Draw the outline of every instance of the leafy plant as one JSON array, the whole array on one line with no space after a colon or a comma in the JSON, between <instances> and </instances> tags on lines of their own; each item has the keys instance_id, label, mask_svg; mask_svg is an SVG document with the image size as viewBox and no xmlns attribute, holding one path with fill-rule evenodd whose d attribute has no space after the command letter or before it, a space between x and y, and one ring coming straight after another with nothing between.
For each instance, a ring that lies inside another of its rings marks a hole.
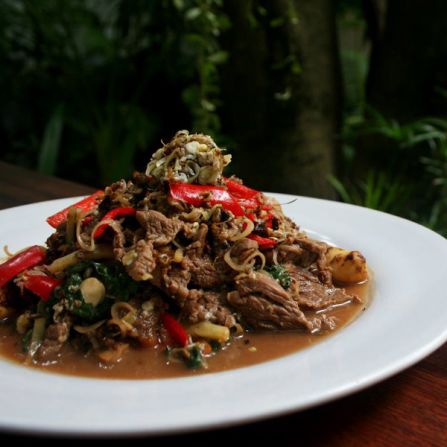
<instances>
[{"instance_id":1,"label":"leafy plant","mask_svg":"<svg viewBox=\"0 0 447 447\"><path fill-rule=\"evenodd\" d=\"M430 117L403 124L384 116L370 107L365 107L365 115L355 115L345 120L343 136L345 162L350 168L343 177L329 179L343 201L397 214L417 221L443 234L447 234L447 119ZM377 137L381 137L378 143L388 149L380 154L379 162L372 157L378 154L373 152L370 156L369 170L363 176L353 176L347 174L354 172L355 161L359 156L356 147L362 137Z\"/></svg>"},{"instance_id":2,"label":"leafy plant","mask_svg":"<svg viewBox=\"0 0 447 447\"><path fill-rule=\"evenodd\" d=\"M32 167L37 165L42 172L58 175L93 184L104 184L128 175L137 166L143 165L149 156L148 149L157 149L161 134L168 138L179 128L193 128L214 134L219 131L218 105L219 89L217 67L225 62L227 54L220 49L219 34L230 24L222 11L222 0L163 0L156 2L149 0L124 1L46 0L31 2L24 0L6 0L0 3L0 87L2 98L0 105L0 143L5 149L2 156L6 160Z\"/></svg>"},{"instance_id":3,"label":"leafy plant","mask_svg":"<svg viewBox=\"0 0 447 447\"><path fill-rule=\"evenodd\" d=\"M387 212L397 213L402 211L411 194L411 188L403 183L401 179L397 177L391 177L384 171L377 172L372 170L367 173L366 180L357 182L353 184L346 183L346 185L342 183L335 177L330 177L329 181L339 194L344 202L358 205Z\"/></svg>"}]
</instances>

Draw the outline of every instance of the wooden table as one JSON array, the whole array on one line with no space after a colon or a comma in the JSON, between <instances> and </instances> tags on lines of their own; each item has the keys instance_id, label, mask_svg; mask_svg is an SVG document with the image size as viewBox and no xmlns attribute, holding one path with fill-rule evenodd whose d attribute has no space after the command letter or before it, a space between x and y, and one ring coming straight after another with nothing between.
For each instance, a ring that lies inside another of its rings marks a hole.
<instances>
[{"instance_id":1,"label":"wooden table","mask_svg":"<svg viewBox=\"0 0 447 447\"><path fill-rule=\"evenodd\" d=\"M394 377L368 389L343 399L313 409L259 422L236 427L164 438L154 438L149 441L151 446L158 445L166 445L166 441L182 442L178 445L203 444L211 445L221 440L227 445L238 445L243 440L271 440L281 447L288 445L341 447L358 446L447 446L447 343L433 354L419 363ZM58 179L45 176L0 162L0 208L4 208L44 200L87 194L91 192L92 188ZM18 440L16 435L3 434L0 439L13 441Z\"/></svg>"}]
</instances>

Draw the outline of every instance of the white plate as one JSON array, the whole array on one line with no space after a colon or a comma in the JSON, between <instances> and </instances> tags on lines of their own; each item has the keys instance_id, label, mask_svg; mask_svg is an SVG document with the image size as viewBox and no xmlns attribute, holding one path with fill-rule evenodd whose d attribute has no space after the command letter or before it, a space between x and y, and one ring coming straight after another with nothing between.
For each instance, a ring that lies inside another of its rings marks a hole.
<instances>
[{"instance_id":1,"label":"white plate","mask_svg":"<svg viewBox=\"0 0 447 447\"><path fill-rule=\"evenodd\" d=\"M344 247L361 250L375 274L375 290L371 307L348 327L310 348L282 358L254 366L220 373L175 379L153 380L106 380L79 378L36 371L5 361L0 361L1 404L0 409L0 428L32 432L74 434L158 434L229 425L308 408L364 388L388 377L415 363L439 347L447 338L447 298L445 288L447 273L447 240L417 224L386 214L335 202L299 197L297 201L284 207L284 211L312 235ZM51 231L43 218L75 202L73 198L18 207L0 212L0 245L7 244L13 250L44 241ZM294 197L276 194L279 201L285 203Z\"/></svg>"}]
</instances>

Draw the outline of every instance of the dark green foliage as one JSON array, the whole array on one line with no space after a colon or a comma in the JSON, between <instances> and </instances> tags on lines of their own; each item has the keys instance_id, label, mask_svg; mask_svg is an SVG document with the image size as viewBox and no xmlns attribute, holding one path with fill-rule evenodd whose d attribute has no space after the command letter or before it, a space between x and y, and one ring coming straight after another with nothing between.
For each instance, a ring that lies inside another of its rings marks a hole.
<instances>
[{"instance_id":1,"label":"dark green foliage","mask_svg":"<svg viewBox=\"0 0 447 447\"><path fill-rule=\"evenodd\" d=\"M131 279L125 270L121 263L114 262L108 264L90 261L91 262L84 262L74 266L72 272L77 273L83 272L84 276L93 276L98 278L105 285L106 291L106 296L119 301L127 301L136 294L139 288L139 283Z\"/></svg>"},{"instance_id":2,"label":"dark green foliage","mask_svg":"<svg viewBox=\"0 0 447 447\"><path fill-rule=\"evenodd\" d=\"M139 285L129 277L121 265L117 263L106 264L91 261L80 263L67 270L63 282L60 287L56 288L52 296L47 305L49 312L57 302L64 300L65 306L70 313L85 321L92 322L105 318L109 315L110 309L115 301L125 301L138 292ZM84 301L80 290L80 286L83 280L92 276L97 278L104 284L106 291L106 298L95 307Z\"/></svg>"},{"instance_id":3,"label":"dark green foliage","mask_svg":"<svg viewBox=\"0 0 447 447\"><path fill-rule=\"evenodd\" d=\"M219 128L217 67L227 59L218 44L218 35L229 25L226 17L220 10L221 0L140 0L132 1L40 0L36 2L21 0L6 0L0 3L0 142L3 159L30 167L38 166L40 171L94 184L104 184L129 175L135 167L142 168L153 150L160 146L160 136L167 140L179 128L193 128L215 133Z\"/></svg>"},{"instance_id":4,"label":"dark green foliage","mask_svg":"<svg viewBox=\"0 0 447 447\"><path fill-rule=\"evenodd\" d=\"M386 117L367 106L364 113L355 119L345 120L344 135L344 175L340 178L331 177L331 182L343 201L399 215L419 222L443 234L447 234L447 119L435 118L426 118L403 124ZM358 148L363 142L363 151L359 153Z\"/></svg>"},{"instance_id":5,"label":"dark green foliage","mask_svg":"<svg viewBox=\"0 0 447 447\"><path fill-rule=\"evenodd\" d=\"M113 303L113 300L106 298L95 307L90 304L85 302L80 291L80 286L84 278L80 273L69 272L62 285L54 291L52 300L49 303L53 305L58 301L65 300L65 308L73 315L79 317L79 318L88 322L93 322L105 318L108 314Z\"/></svg>"},{"instance_id":6,"label":"dark green foliage","mask_svg":"<svg viewBox=\"0 0 447 447\"><path fill-rule=\"evenodd\" d=\"M278 265L273 265L266 268L265 270L285 289L289 289L291 282L291 278L290 274L287 270L286 268L281 265L277 264Z\"/></svg>"}]
</instances>

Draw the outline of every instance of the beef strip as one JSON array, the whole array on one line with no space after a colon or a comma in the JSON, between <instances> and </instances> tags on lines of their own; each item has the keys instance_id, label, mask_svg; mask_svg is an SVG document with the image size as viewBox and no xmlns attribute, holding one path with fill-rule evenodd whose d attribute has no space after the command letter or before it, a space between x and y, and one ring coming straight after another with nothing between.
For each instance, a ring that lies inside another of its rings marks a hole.
<instances>
[{"instance_id":1,"label":"beef strip","mask_svg":"<svg viewBox=\"0 0 447 447\"><path fill-rule=\"evenodd\" d=\"M340 288L330 287L320 282L318 277L306 270L288 263L286 266L285 266L292 276L298 283L299 294L295 294L295 298L300 306L309 309L315 309L313 310L323 309L335 304L340 304L353 301L359 298L346 294L345 290Z\"/></svg>"},{"instance_id":2,"label":"beef strip","mask_svg":"<svg viewBox=\"0 0 447 447\"><path fill-rule=\"evenodd\" d=\"M330 270L327 265L326 258L326 253L329 246L325 243L313 240L299 233L297 233L288 237L284 243L278 246L278 262L282 264L288 263L292 263L298 266L306 268L308 267L315 272L321 281L322 282L327 285L332 285L332 276Z\"/></svg>"},{"instance_id":3,"label":"beef strip","mask_svg":"<svg viewBox=\"0 0 447 447\"><path fill-rule=\"evenodd\" d=\"M115 232L113 241L114 255L115 259L121 261L124 255L129 252L131 248L134 248L136 244L139 240L144 239L142 232L144 230L140 229L133 231L127 228L123 228L116 222L115 227Z\"/></svg>"},{"instance_id":4,"label":"beef strip","mask_svg":"<svg viewBox=\"0 0 447 447\"><path fill-rule=\"evenodd\" d=\"M253 328L266 329L289 329L304 328L310 331L314 330L314 325L312 321L308 320L299 307L298 303L270 276L262 273L252 273L235 281L238 290L228 293L227 300L231 306L235 308Z\"/></svg>"},{"instance_id":5,"label":"beef strip","mask_svg":"<svg viewBox=\"0 0 447 447\"><path fill-rule=\"evenodd\" d=\"M152 279L152 273L156 266L156 257L154 251L153 245L151 241L146 241L141 239L137 243L134 248L128 251L121 259L122 262L131 278L137 281L142 281Z\"/></svg>"},{"instance_id":6,"label":"beef strip","mask_svg":"<svg viewBox=\"0 0 447 447\"><path fill-rule=\"evenodd\" d=\"M173 241L177 234L181 229L183 225L181 221L175 218L170 219L158 211L152 210L147 211L136 211L136 219L146 231L146 240L152 241L155 247L165 245Z\"/></svg>"},{"instance_id":7,"label":"beef strip","mask_svg":"<svg viewBox=\"0 0 447 447\"><path fill-rule=\"evenodd\" d=\"M172 298L176 299L181 307L186 300L187 300L189 293L188 285L191 279L191 274L188 270L184 269L177 265L172 265L169 267L164 269L161 273L161 279L160 284L156 275L154 278L153 284L159 287Z\"/></svg>"},{"instance_id":8,"label":"beef strip","mask_svg":"<svg viewBox=\"0 0 447 447\"><path fill-rule=\"evenodd\" d=\"M193 238L194 241L186 248L182 262L180 266L191 273L191 284L196 287L205 289L214 288L225 283L229 278L225 275L226 271L219 272L213 260L209 255L204 252L207 250L207 243L206 239L208 232L208 226L202 223Z\"/></svg>"},{"instance_id":9,"label":"beef strip","mask_svg":"<svg viewBox=\"0 0 447 447\"><path fill-rule=\"evenodd\" d=\"M214 265L213 261L209 255L199 256L194 252L187 254L180 265L191 274L191 284L196 287L206 289L213 288L225 283L226 279L225 276L220 274Z\"/></svg>"},{"instance_id":10,"label":"beef strip","mask_svg":"<svg viewBox=\"0 0 447 447\"><path fill-rule=\"evenodd\" d=\"M290 262L304 267L308 266L317 260L318 255L315 253L304 249L298 244L282 244L278 246L278 256L277 258L279 263L283 263Z\"/></svg>"},{"instance_id":11,"label":"beef strip","mask_svg":"<svg viewBox=\"0 0 447 447\"><path fill-rule=\"evenodd\" d=\"M225 293L220 293L212 291L207 291L195 289L192 289L184 303L181 312L181 319L190 323L195 323L206 320L211 322L229 327L235 326L236 322L235 318L230 309L226 306Z\"/></svg>"}]
</instances>

